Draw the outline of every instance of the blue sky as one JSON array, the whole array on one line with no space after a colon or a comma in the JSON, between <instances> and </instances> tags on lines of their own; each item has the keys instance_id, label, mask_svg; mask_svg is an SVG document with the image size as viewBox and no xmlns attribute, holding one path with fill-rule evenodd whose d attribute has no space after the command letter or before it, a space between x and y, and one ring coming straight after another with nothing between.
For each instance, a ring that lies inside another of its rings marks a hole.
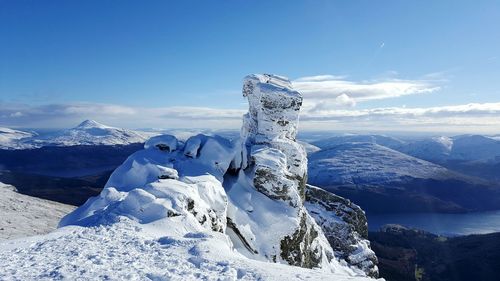
<instances>
[{"instance_id":1,"label":"blue sky","mask_svg":"<svg viewBox=\"0 0 500 281\"><path fill-rule=\"evenodd\" d=\"M355 129L500 132L500 1L203 1L0 1L0 126L17 127L69 127L88 117L122 127L237 127L247 106L240 93L242 78L249 73L275 73L289 77L304 95L303 129Z\"/></svg>"}]
</instances>

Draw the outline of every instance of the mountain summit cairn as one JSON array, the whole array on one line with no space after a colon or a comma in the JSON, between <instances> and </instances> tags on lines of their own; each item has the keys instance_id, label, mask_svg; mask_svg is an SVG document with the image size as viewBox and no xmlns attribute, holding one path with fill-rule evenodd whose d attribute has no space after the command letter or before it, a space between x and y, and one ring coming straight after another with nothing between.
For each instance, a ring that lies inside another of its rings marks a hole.
<instances>
[{"instance_id":1,"label":"mountain summit cairn","mask_svg":"<svg viewBox=\"0 0 500 281\"><path fill-rule=\"evenodd\" d=\"M170 135L156 136L147 141L144 149L133 154L113 172L100 196L90 199L82 206L61 220L60 226L73 225L87 226L118 225L130 220L138 224L137 228L146 229L150 236L160 236L171 244L179 236L199 244L188 251L197 253L195 264L201 263L200 256L210 256L210 252L220 252L226 257L234 250L250 259L309 268L319 268L336 276L377 277L376 259L365 238L366 218L362 210L345 199L333 195L329 197L326 191L307 193L307 156L305 150L296 140L300 108L302 104L302 95L294 90L288 79L280 76L264 74L247 76L244 80L243 95L248 99L249 111L244 115L240 138L233 141L217 136L195 135L184 141ZM345 239L350 239L340 246L330 244ZM308 209L322 212L311 217ZM333 203L325 206L332 197ZM321 194L321 200L316 198L316 194ZM319 225L315 218L320 219Z\"/></svg>"}]
</instances>

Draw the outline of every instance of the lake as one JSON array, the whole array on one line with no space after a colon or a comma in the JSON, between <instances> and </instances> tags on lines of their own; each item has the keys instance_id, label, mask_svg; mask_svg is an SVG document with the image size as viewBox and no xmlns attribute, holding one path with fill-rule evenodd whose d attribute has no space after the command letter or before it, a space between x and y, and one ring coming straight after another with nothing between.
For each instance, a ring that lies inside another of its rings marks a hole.
<instances>
[{"instance_id":1,"label":"lake","mask_svg":"<svg viewBox=\"0 0 500 281\"><path fill-rule=\"evenodd\" d=\"M368 215L369 231L377 231L382 226L386 224L399 224L407 227L421 229L433 233L441 235L450 236L477 234L483 234L495 232L500 232L500 210L495 211L467 213L463 214L422 213L412 214L386 214Z\"/></svg>"}]
</instances>

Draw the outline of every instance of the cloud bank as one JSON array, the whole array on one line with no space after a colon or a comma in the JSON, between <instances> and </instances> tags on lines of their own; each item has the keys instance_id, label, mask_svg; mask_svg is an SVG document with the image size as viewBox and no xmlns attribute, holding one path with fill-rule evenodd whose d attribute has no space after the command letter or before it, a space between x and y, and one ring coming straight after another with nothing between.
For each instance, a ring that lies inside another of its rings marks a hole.
<instances>
[{"instance_id":1,"label":"cloud bank","mask_svg":"<svg viewBox=\"0 0 500 281\"><path fill-rule=\"evenodd\" d=\"M298 78L292 82L295 88L303 94L304 98L301 116L301 129L322 130L346 130L351 131L364 130L450 132L483 132L499 134L500 128L500 103L474 103L455 105L413 108L401 107L383 107L364 109L356 109L358 104L376 100L396 98L404 96L432 93L440 89L439 83L443 83L442 73L433 73L416 80L389 79L357 82L349 81L346 76L322 75ZM50 104L37 106L24 104L0 103L0 126L32 128L58 128L75 126L84 119L94 119L109 125L131 128L193 128L236 129L241 126L242 115L246 112L246 108L234 109L189 106L153 107L136 107L111 104L85 103Z\"/></svg>"},{"instance_id":2,"label":"cloud bank","mask_svg":"<svg viewBox=\"0 0 500 281\"><path fill-rule=\"evenodd\" d=\"M54 104L38 106L1 104L0 111L0 126L8 127L41 128L56 127L54 128L70 127L76 125L84 119L95 119L109 125L132 128L158 127L163 128L210 128L219 129L240 127L242 116L247 109L228 109L201 107L132 107L108 104L82 103L72 104ZM457 105L421 108L393 107L386 107L366 109L323 109L303 110L301 114L301 129L330 130L386 130L409 131L433 131L476 132L499 133L500 129L500 102L498 103L474 103Z\"/></svg>"}]
</instances>

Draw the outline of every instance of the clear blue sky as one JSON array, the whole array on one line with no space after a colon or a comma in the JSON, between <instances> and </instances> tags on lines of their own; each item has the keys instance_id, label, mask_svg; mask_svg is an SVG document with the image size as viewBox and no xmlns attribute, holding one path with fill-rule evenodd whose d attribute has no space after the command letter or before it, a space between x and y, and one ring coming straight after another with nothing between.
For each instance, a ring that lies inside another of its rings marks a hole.
<instances>
[{"instance_id":1,"label":"clear blue sky","mask_svg":"<svg viewBox=\"0 0 500 281\"><path fill-rule=\"evenodd\" d=\"M28 118L16 119L14 115L35 116L33 112L46 105L83 103L115 105L134 108L183 107L208 107L218 109L245 109L245 104L239 93L242 79L248 73L276 73L295 79L306 76L325 75L342 75L341 80L356 84L374 83L397 80L428 82L439 89L427 94L412 94L357 102L349 111L385 107L429 107L500 102L500 1L240 1L11 1L0 0L0 105L3 109L0 126L45 125ZM121 126L149 125L122 121Z\"/></svg>"}]
</instances>

